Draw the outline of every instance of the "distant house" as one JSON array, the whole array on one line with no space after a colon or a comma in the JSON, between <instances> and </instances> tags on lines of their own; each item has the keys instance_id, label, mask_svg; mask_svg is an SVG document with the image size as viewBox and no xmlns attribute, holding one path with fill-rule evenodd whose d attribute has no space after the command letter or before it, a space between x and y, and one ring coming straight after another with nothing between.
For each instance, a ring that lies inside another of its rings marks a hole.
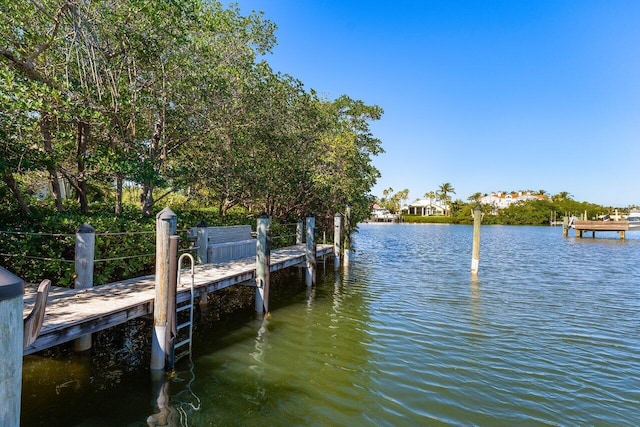
<instances>
[{"instance_id":1,"label":"distant house","mask_svg":"<svg viewBox=\"0 0 640 427\"><path fill-rule=\"evenodd\" d=\"M493 207L493 213L497 214L498 210L506 208L515 203L519 203L534 200L546 200L547 196L543 194L533 194L529 191L521 192L501 193L503 192L494 192L489 195L480 198L479 202L483 204L490 205Z\"/></svg>"},{"instance_id":2,"label":"distant house","mask_svg":"<svg viewBox=\"0 0 640 427\"><path fill-rule=\"evenodd\" d=\"M391 213L387 208L383 208L376 204L374 204L372 209L371 216L371 221L378 222L395 222L399 220L399 216Z\"/></svg>"},{"instance_id":3,"label":"distant house","mask_svg":"<svg viewBox=\"0 0 640 427\"><path fill-rule=\"evenodd\" d=\"M421 199L421 200L417 200L403 207L401 211L407 212L408 215L428 216L439 215L444 215L449 207L433 200Z\"/></svg>"}]
</instances>

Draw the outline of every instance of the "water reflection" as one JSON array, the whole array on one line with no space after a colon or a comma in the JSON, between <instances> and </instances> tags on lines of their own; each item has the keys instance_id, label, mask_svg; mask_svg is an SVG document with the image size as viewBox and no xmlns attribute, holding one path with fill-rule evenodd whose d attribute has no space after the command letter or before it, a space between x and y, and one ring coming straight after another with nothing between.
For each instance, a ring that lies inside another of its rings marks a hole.
<instances>
[{"instance_id":1,"label":"water reflection","mask_svg":"<svg viewBox=\"0 0 640 427\"><path fill-rule=\"evenodd\" d=\"M268 324L270 315L258 315L259 326L254 344L254 351L250 353L250 356L256 363L250 365L249 370L253 373L254 377L255 395L246 397L248 401L257 405L259 405L265 400L267 393L267 389L265 383L266 361L266 354L270 347L268 340L269 335Z\"/></svg>"},{"instance_id":2,"label":"water reflection","mask_svg":"<svg viewBox=\"0 0 640 427\"><path fill-rule=\"evenodd\" d=\"M188 370L170 372L158 371L151 371L151 403L154 413L146 418L146 422L149 427L164 426L190 426L189 419L191 414L200 410L201 406L200 398L193 391L192 386L196 378L193 363L190 359ZM172 385L176 390L175 395L171 395Z\"/></svg>"},{"instance_id":3,"label":"water reflection","mask_svg":"<svg viewBox=\"0 0 640 427\"><path fill-rule=\"evenodd\" d=\"M151 372L152 405L159 411L148 417L146 421L148 425L153 427L158 426L167 426L171 420L171 425L177 425L173 422L176 420L176 412L169 404L169 381L166 372L153 370ZM171 414L172 416L170 421Z\"/></svg>"},{"instance_id":4,"label":"water reflection","mask_svg":"<svg viewBox=\"0 0 640 427\"><path fill-rule=\"evenodd\" d=\"M481 317L481 296L480 287L481 283L477 276L477 275L472 274L472 277L470 281L471 299L471 307L474 323L478 323L482 320Z\"/></svg>"}]
</instances>

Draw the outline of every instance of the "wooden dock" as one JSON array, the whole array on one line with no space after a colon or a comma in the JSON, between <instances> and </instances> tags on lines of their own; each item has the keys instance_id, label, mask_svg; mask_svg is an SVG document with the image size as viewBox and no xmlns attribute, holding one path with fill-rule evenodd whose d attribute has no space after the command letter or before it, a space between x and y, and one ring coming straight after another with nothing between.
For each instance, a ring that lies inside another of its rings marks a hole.
<instances>
[{"instance_id":1,"label":"wooden dock","mask_svg":"<svg viewBox=\"0 0 640 427\"><path fill-rule=\"evenodd\" d=\"M52 287L49 293L43 326L37 339L31 345L24 349L24 356L70 341L88 334L103 330L142 316L152 314L155 295L155 275L146 276L92 287L87 289L72 289ZM196 265L194 279L196 296L201 296L234 285L253 280L256 272L256 257L251 257L223 263ZM270 271L276 271L300 264L305 262L305 245L297 245L270 251ZM189 268L182 271L176 299L179 303L190 299L190 289L191 277ZM24 317L30 312L34 304L35 292L27 292L24 297ZM320 257L333 253L333 245L318 244L316 248L316 255Z\"/></svg>"},{"instance_id":2,"label":"wooden dock","mask_svg":"<svg viewBox=\"0 0 640 427\"><path fill-rule=\"evenodd\" d=\"M595 231L613 231L619 233L621 239L625 239L625 232L629 230L629 221L600 221L578 220L572 225L576 232L576 237L583 237L583 232L592 232L592 237L595 237Z\"/></svg>"}]
</instances>

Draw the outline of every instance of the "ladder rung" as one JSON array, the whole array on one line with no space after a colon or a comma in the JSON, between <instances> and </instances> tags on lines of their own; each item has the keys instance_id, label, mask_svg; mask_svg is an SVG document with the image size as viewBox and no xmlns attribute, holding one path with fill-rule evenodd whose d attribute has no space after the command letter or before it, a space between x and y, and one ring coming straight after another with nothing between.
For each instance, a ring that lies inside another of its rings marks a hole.
<instances>
[{"instance_id":1,"label":"ladder rung","mask_svg":"<svg viewBox=\"0 0 640 427\"><path fill-rule=\"evenodd\" d=\"M174 349L176 349L184 345L189 343L191 341L190 337L179 342L174 345Z\"/></svg>"},{"instance_id":2,"label":"ladder rung","mask_svg":"<svg viewBox=\"0 0 640 427\"><path fill-rule=\"evenodd\" d=\"M180 359L185 356L188 356L190 352L188 351L184 351L184 352L177 354L174 357L176 361Z\"/></svg>"},{"instance_id":3,"label":"ladder rung","mask_svg":"<svg viewBox=\"0 0 640 427\"><path fill-rule=\"evenodd\" d=\"M179 330L181 330L183 328L191 325L191 323L192 322L188 321L186 322L185 322L181 324L177 325L176 329Z\"/></svg>"},{"instance_id":4,"label":"ladder rung","mask_svg":"<svg viewBox=\"0 0 640 427\"><path fill-rule=\"evenodd\" d=\"M192 308L193 307L189 304L182 306L176 308L176 312L181 312Z\"/></svg>"}]
</instances>

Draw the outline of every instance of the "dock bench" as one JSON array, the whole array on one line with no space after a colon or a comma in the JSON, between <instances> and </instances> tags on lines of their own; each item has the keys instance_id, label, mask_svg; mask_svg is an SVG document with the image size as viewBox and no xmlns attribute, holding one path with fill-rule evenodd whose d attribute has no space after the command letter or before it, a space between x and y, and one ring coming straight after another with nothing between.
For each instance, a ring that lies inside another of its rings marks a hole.
<instances>
[{"instance_id":1,"label":"dock bench","mask_svg":"<svg viewBox=\"0 0 640 427\"><path fill-rule=\"evenodd\" d=\"M256 240L252 234L252 230L250 225L237 225L232 226L196 227L192 228L189 234L195 236L198 249L198 257L200 263L219 263L226 262L237 259L251 257L256 255Z\"/></svg>"}]
</instances>

